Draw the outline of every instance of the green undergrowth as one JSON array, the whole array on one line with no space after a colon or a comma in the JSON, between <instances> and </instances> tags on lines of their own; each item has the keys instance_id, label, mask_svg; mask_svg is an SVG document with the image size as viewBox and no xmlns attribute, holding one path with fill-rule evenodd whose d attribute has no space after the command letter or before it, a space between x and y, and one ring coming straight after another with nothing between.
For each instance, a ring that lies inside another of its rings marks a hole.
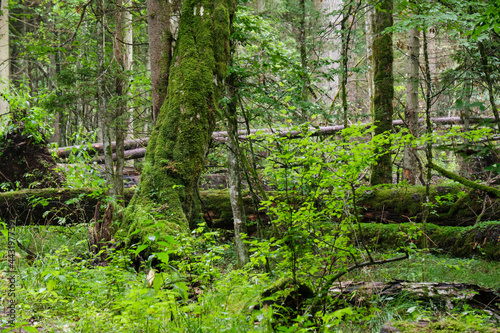
<instances>
[{"instance_id":1,"label":"green undergrowth","mask_svg":"<svg viewBox=\"0 0 500 333\"><path fill-rule=\"evenodd\" d=\"M78 256L85 247L85 225L71 229L60 227L29 227L17 228L17 237L33 251L39 254L38 258L30 261L22 250L17 248L20 257L16 262L16 278L18 282L16 292L18 321L52 332L258 332L288 331L275 317L281 312L277 306L261 306L262 294L283 276L278 273L268 274L259 269L235 270L235 252L231 243L222 243L217 234L201 227L195 230L194 236L176 240L179 244L173 253L166 249L166 255L156 255L165 264L148 288L147 266L137 272L131 268L130 253L119 250L113 253L108 265L96 266L92 258L83 258ZM378 332L386 321L402 321L433 320L437 322L458 320L479 331L494 324L488 314L462 306L447 311L435 304L416 301L402 295L396 298L372 298L357 306L328 304L326 313L321 315L321 327L290 328L290 332ZM500 265L496 262L474 259L460 259L439 255L421 254L417 252L407 260L353 271L345 279L359 281L384 281L396 279L415 281L464 282L495 289L500 288ZM374 260L396 255L395 254L373 253ZM1 284L0 294L5 296L6 284ZM1 271L6 271L6 261L0 261ZM183 260L168 259L175 256ZM6 241L2 238L2 250Z\"/></svg>"}]
</instances>

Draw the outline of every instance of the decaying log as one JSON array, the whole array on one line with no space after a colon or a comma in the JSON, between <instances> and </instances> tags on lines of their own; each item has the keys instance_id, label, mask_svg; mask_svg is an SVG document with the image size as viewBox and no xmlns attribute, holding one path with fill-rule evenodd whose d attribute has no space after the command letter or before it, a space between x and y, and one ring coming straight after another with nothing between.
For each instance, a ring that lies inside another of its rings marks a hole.
<instances>
[{"instance_id":1,"label":"decaying log","mask_svg":"<svg viewBox=\"0 0 500 333\"><path fill-rule=\"evenodd\" d=\"M43 190L26 190L15 192L0 193L0 218L4 221L14 221L18 226L27 225L52 225L86 223L92 220L96 205L103 195L92 190L70 189L47 189ZM379 248L392 248L399 246L406 246L411 242L420 247L420 239L411 239L406 235L419 224L408 222L413 215L413 222L419 222L418 216L421 205L405 205L406 200L416 200L419 189L378 190L383 193L367 193L360 196L361 206L382 205L383 209L377 206L372 210L365 210L365 220L369 222L361 224L366 243ZM493 260L500 260L500 222L485 222L475 226L457 227L435 225L442 221L440 215L435 215L429 220L425 232L429 240L429 247L459 257L481 256ZM214 228L233 230L232 212L227 190L209 190L200 192L203 203L203 214L208 226ZM256 229L256 222L260 221L265 228L271 218L263 211L254 206L249 195L244 195L244 203L248 220L255 223L248 228L251 235ZM476 216L469 203L461 199L457 206L466 208L463 213L461 209L453 208L453 204L445 202L433 208L437 211L451 212L456 221L465 220L458 215L468 213L472 218ZM398 219L407 223L395 223L388 218L399 215ZM126 189L126 199L130 200L134 189ZM385 219L381 219L373 213L381 210ZM434 188L432 193L456 193L447 191L441 192ZM406 216L408 209L415 209L411 215ZM443 213L447 222L450 218ZM372 223L379 220L385 223ZM453 191L460 190L454 186ZM422 200L420 194L417 200ZM368 211L371 215L367 216Z\"/></svg>"},{"instance_id":2,"label":"decaying log","mask_svg":"<svg viewBox=\"0 0 500 333\"><path fill-rule=\"evenodd\" d=\"M5 222L14 222L16 226L33 225L65 225L81 223L88 223L93 217L95 212L95 208L99 201L104 199L104 194L95 189L69 189L50 189L28 190L0 193L0 219ZM126 190L126 200L130 200L134 190Z\"/></svg>"},{"instance_id":3,"label":"decaying log","mask_svg":"<svg viewBox=\"0 0 500 333\"><path fill-rule=\"evenodd\" d=\"M137 149L125 150L124 153L124 159L127 160L132 160L142 158L144 157L146 152L146 148L135 148ZM92 159L93 162L102 163L104 163L104 156L99 156ZM116 153L113 153L112 157L114 162L115 160L116 162L117 158Z\"/></svg>"},{"instance_id":4,"label":"decaying log","mask_svg":"<svg viewBox=\"0 0 500 333\"><path fill-rule=\"evenodd\" d=\"M468 304L476 308L486 309L494 312L500 315L500 292L471 284L459 283L414 282L397 281L387 282L351 282L338 282L328 291L331 295L342 298L357 305L374 295L389 297L395 297L403 293L408 296L414 299L427 301L432 300L434 304L442 304L451 310L456 304Z\"/></svg>"},{"instance_id":5,"label":"decaying log","mask_svg":"<svg viewBox=\"0 0 500 333\"><path fill-rule=\"evenodd\" d=\"M412 243L420 248L424 246L422 237L415 238L415 227L425 234L428 245L434 251L449 254L456 257L470 257L474 256L481 257L491 260L500 260L500 222L484 222L475 226L463 227L439 226L430 223L426 224L425 231L421 229L421 225L412 223L391 224L371 223L360 223L364 238L363 242L372 248L381 250L407 246Z\"/></svg>"},{"instance_id":6,"label":"decaying log","mask_svg":"<svg viewBox=\"0 0 500 333\"><path fill-rule=\"evenodd\" d=\"M60 158L66 158L70 156L74 151L84 150L85 151L92 151L96 153L103 154L104 152L104 143L93 143L89 145L80 145L64 147L60 147L57 151L57 156ZM124 150L131 150L139 148L143 148L147 146L149 138L144 138L138 139L124 141ZM116 148L116 142L112 142L111 145L114 152Z\"/></svg>"}]
</instances>

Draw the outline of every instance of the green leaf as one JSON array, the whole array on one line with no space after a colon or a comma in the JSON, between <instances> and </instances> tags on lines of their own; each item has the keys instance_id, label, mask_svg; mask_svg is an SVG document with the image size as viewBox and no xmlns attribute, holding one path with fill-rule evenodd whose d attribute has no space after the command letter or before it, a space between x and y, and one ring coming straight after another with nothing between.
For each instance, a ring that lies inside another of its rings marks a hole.
<instances>
[{"instance_id":1,"label":"green leaf","mask_svg":"<svg viewBox=\"0 0 500 333\"><path fill-rule=\"evenodd\" d=\"M148 246L148 244L143 244L139 246L138 247L134 252L135 255L137 256L141 251L145 250Z\"/></svg>"},{"instance_id":2,"label":"green leaf","mask_svg":"<svg viewBox=\"0 0 500 333\"><path fill-rule=\"evenodd\" d=\"M51 280L47 282L47 289L49 292L53 290L54 289L56 285L56 281L55 280Z\"/></svg>"},{"instance_id":3,"label":"green leaf","mask_svg":"<svg viewBox=\"0 0 500 333\"><path fill-rule=\"evenodd\" d=\"M168 264L169 260L169 255L167 253L163 252L158 252L160 253L156 253L157 258L163 263L166 264Z\"/></svg>"}]
</instances>

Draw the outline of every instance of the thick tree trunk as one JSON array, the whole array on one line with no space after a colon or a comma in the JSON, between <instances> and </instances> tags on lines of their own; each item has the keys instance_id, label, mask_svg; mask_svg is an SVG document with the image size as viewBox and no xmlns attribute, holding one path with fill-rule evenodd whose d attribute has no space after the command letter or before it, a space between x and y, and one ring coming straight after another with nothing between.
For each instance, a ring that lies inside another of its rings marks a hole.
<instances>
[{"instance_id":1,"label":"thick tree trunk","mask_svg":"<svg viewBox=\"0 0 500 333\"><path fill-rule=\"evenodd\" d=\"M408 125L410 134L418 138L418 126L419 104L418 96L419 82L419 50L420 46L419 35L419 31L415 28L411 28L409 32L408 73L407 92L407 97L405 115L405 120ZM407 181L410 185L415 185L417 174L417 170L416 151L415 147L407 146L404 148L403 169L403 179Z\"/></svg>"},{"instance_id":2,"label":"thick tree trunk","mask_svg":"<svg viewBox=\"0 0 500 333\"><path fill-rule=\"evenodd\" d=\"M156 123L161 108L164 102L167 92L170 66L172 58L172 44L173 40L172 35L171 19L170 19L172 8L170 1L158 0L147 0L148 31L149 45L149 53L151 69L152 96L153 112L153 119Z\"/></svg>"},{"instance_id":3,"label":"thick tree trunk","mask_svg":"<svg viewBox=\"0 0 500 333\"><path fill-rule=\"evenodd\" d=\"M139 230L138 234L126 237L125 242L129 244L134 241L147 241L147 236L156 232L160 234L171 234L187 231L195 217L198 185L198 179L201 174L206 154L218 111L218 102L225 85L229 55L229 44L231 20L235 10L235 2L228 0L184 0L179 27L179 35L170 71L167 96L159 114L155 128L149 141L144 168L138 190L126 212L126 234L130 235ZM159 222L164 223L161 227Z\"/></svg>"},{"instance_id":4,"label":"thick tree trunk","mask_svg":"<svg viewBox=\"0 0 500 333\"><path fill-rule=\"evenodd\" d=\"M375 135L379 135L392 131L393 103L394 88L393 69L393 54L392 33L384 33L384 29L392 27L393 23L392 10L393 12L393 4L392 0L383 0L376 6L373 27L374 38L373 43L374 83L375 88L373 101L374 115ZM390 149L390 142L378 148L378 154L376 162L372 167L371 182L372 185L392 183L392 163Z\"/></svg>"}]
</instances>

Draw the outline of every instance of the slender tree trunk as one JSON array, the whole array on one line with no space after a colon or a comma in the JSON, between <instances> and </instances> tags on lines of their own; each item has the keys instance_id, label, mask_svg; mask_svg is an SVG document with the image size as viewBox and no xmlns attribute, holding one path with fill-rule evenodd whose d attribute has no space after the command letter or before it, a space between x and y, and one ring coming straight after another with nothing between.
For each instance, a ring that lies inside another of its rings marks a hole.
<instances>
[{"instance_id":1,"label":"slender tree trunk","mask_svg":"<svg viewBox=\"0 0 500 333\"><path fill-rule=\"evenodd\" d=\"M128 126L127 101L125 97L126 94L124 85L126 81L124 52L123 51L124 46L122 41L124 36L123 32L124 26L124 9L122 0L116 0L116 28L114 42L114 58L117 64L117 67L115 81L115 96L118 97L114 112L114 119L113 121L116 138L116 161L114 166L115 170L115 175L113 184L116 198L121 201L124 189L123 178L124 156L124 143Z\"/></svg>"},{"instance_id":2,"label":"slender tree trunk","mask_svg":"<svg viewBox=\"0 0 500 333\"><path fill-rule=\"evenodd\" d=\"M227 130L229 138L228 143L228 176L229 194L233 216L234 224L235 240L238 262L238 267L242 267L249 262L249 255L247 247L243 241L242 237L246 232L246 218L241 190L241 177L240 164L239 160L241 155L238 139L237 104L236 88L233 75L230 75L227 80L227 96L229 100L227 107Z\"/></svg>"},{"instance_id":3,"label":"slender tree trunk","mask_svg":"<svg viewBox=\"0 0 500 333\"><path fill-rule=\"evenodd\" d=\"M370 4L366 11L365 23L366 33L366 55L367 63L368 71L367 69L368 92L369 110L372 117L374 120L373 103L373 94L374 90L373 71L374 67L373 62L373 29L374 13L374 9Z\"/></svg>"},{"instance_id":4,"label":"slender tree trunk","mask_svg":"<svg viewBox=\"0 0 500 333\"><path fill-rule=\"evenodd\" d=\"M170 71L167 96L160 111L156 124L149 141L140 185L127 209L125 219L125 243L130 244L136 241L149 241L148 236L155 234L162 235L186 232L195 219L196 214L198 183L218 111L218 102L224 90L229 54L230 27L236 4L231 0L184 0L179 27L179 34Z\"/></svg>"},{"instance_id":5,"label":"slender tree trunk","mask_svg":"<svg viewBox=\"0 0 500 333\"><path fill-rule=\"evenodd\" d=\"M130 87L132 74L131 72L133 68L133 35L132 16L130 8L124 8L123 12L124 34L124 47L125 51L124 60L124 69L126 73L127 81L128 85L127 94L127 99L129 105L132 98ZM133 108L128 107L128 114L129 118L128 127L126 138L128 140L135 138L134 133L136 115Z\"/></svg>"},{"instance_id":6,"label":"slender tree trunk","mask_svg":"<svg viewBox=\"0 0 500 333\"><path fill-rule=\"evenodd\" d=\"M10 53L9 30L9 12L6 0L2 0L0 8L2 14L0 18L0 95L0 133L2 133L3 129L10 117L8 116L9 112L9 104L7 98L3 95L9 93L10 67Z\"/></svg>"},{"instance_id":7,"label":"slender tree trunk","mask_svg":"<svg viewBox=\"0 0 500 333\"><path fill-rule=\"evenodd\" d=\"M347 13L343 15L341 22L341 39L342 49L341 58L342 62L341 71L342 76L341 87L342 114L343 124L346 129L348 126L348 109L347 94L348 72L348 59L350 36L350 28L347 27L348 21L351 17L352 7L350 0L349 3L345 5L347 8Z\"/></svg>"},{"instance_id":8,"label":"slender tree trunk","mask_svg":"<svg viewBox=\"0 0 500 333\"><path fill-rule=\"evenodd\" d=\"M301 63L301 77L302 85L301 98L302 102L308 102L309 90L308 92L310 84L309 80L308 61L306 39L307 34L306 15L306 0L299 0L299 5L300 9L299 16L299 32L297 40L298 44ZM301 112L300 116L303 123L308 121L308 117L305 107L304 109L305 103L301 108Z\"/></svg>"},{"instance_id":9,"label":"slender tree trunk","mask_svg":"<svg viewBox=\"0 0 500 333\"><path fill-rule=\"evenodd\" d=\"M430 138L433 132L431 118L431 111L432 103L431 99L432 93L432 82L428 50L428 43L426 29L423 29L423 50L424 54L425 76L425 101L426 105L425 109L426 121L426 133L428 136L426 147L427 169L425 199L426 205L424 207L424 211L422 217L423 247L427 249L426 225L428 217L430 213L430 209L429 205L430 201L430 186L432 178L432 166L433 162L432 145Z\"/></svg>"},{"instance_id":10,"label":"slender tree trunk","mask_svg":"<svg viewBox=\"0 0 500 333\"><path fill-rule=\"evenodd\" d=\"M386 28L392 27L393 23L393 4L392 0L383 0L378 3L375 10L373 29L374 36L373 41L374 84L374 97L373 101L374 111L374 124L376 127L373 134L377 135L388 134L392 129L393 103L394 88L393 83L393 52L392 33L383 33ZM392 163L390 149L391 144L387 143L378 149L378 155L376 163L372 166L371 185L382 184L388 184L392 183Z\"/></svg>"},{"instance_id":11,"label":"slender tree trunk","mask_svg":"<svg viewBox=\"0 0 500 333\"><path fill-rule=\"evenodd\" d=\"M470 68L471 64L471 60L468 55L465 60L467 71L465 75L464 81L463 102L463 108L459 111L461 111L461 117L464 123L463 130L461 130L465 133L469 132L470 128L471 109L470 108L471 99L473 87L473 83L469 73L468 72ZM459 155L458 160L460 168L460 175L467 178L469 175L469 163L466 157ZM468 137L464 137L464 146L466 146L470 143Z\"/></svg>"},{"instance_id":12,"label":"slender tree trunk","mask_svg":"<svg viewBox=\"0 0 500 333\"><path fill-rule=\"evenodd\" d=\"M166 97L169 78L170 65L172 60L172 28L170 23L171 9L171 1L159 0L147 0L148 31L150 64L151 68L152 96L152 100L153 108L152 112L154 122L156 123L160 110Z\"/></svg>"},{"instance_id":13,"label":"slender tree trunk","mask_svg":"<svg viewBox=\"0 0 500 333\"><path fill-rule=\"evenodd\" d=\"M339 23L343 17L340 11L342 7L342 0L312 0L313 4L316 10L320 12L319 24L319 28L331 32L316 42L320 45L319 55L325 59L327 59L331 62L318 70L330 78L321 80L319 84L322 93L318 93L317 98L330 108L330 114L332 111L339 87L339 79L337 75L331 75L331 73L337 71L339 67L339 63L341 56L341 42L337 32Z\"/></svg>"},{"instance_id":14,"label":"slender tree trunk","mask_svg":"<svg viewBox=\"0 0 500 333\"><path fill-rule=\"evenodd\" d=\"M410 133L415 137L418 137L418 125L419 103L418 97L419 81L419 51L420 47L419 32L417 28L411 28L409 32L408 72L407 93L405 116L405 120L408 125ZM403 179L407 181L410 185L415 185L417 175L416 154L417 152L415 147L408 146L404 148L403 169Z\"/></svg>"},{"instance_id":15,"label":"slender tree trunk","mask_svg":"<svg viewBox=\"0 0 500 333\"><path fill-rule=\"evenodd\" d=\"M96 4L97 24L98 41L97 52L99 75L97 80L98 100L98 110L101 123L105 161L105 177L107 186L111 195L114 195L115 191L113 184L114 184L114 174L112 154L113 154L111 145L112 139L111 126L113 119L108 112L107 107L105 72L106 68L105 63L105 47L106 39L104 26L105 18L105 0L97 0Z\"/></svg>"}]
</instances>

